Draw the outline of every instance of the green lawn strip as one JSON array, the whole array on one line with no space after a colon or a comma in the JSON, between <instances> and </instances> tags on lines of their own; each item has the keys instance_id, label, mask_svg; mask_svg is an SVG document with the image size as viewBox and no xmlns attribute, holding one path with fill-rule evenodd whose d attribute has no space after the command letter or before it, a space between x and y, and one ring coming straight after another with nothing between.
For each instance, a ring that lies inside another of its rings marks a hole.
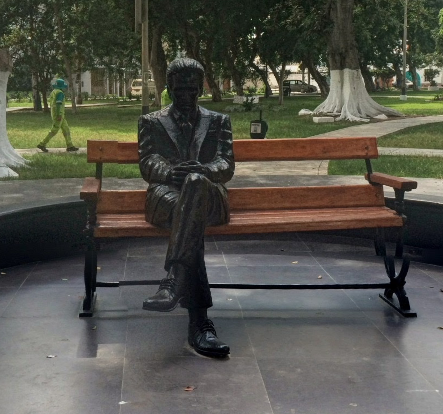
<instances>
[{"instance_id":1,"label":"green lawn strip","mask_svg":"<svg viewBox=\"0 0 443 414\"><path fill-rule=\"evenodd\" d=\"M443 179L443 162L442 158L438 157L408 156L380 156L380 158L372 161L373 171L394 175L401 177L432 178ZM366 171L366 166L364 160L334 160L329 162L328 171L329 175L363 175Z\"/></svg>"},{"instance_id":2,"label":"green lawn strip","mask_svg":"<svg viewBox=\"0 0 443 414\"><path fill-rule=\"evenodd\" d=\"M86 154L61 153L42 153L24 157L30 161L27 167L13 168L19 175L18 179L23 180L49 179L60 178L81 178L91 176L95 176L95 163L87 163ZM128 178L139 178L141 177L138 165L110 164L105 164L103 168L103 174L105 177Z\"/></svg>"},{"instance_id":3,"label":"green lawn strip","mask_svg":"<svg viewBox=\"0 0 443 414\"><path fill-rule=\"evenodd\" d=\"M434 101L432 97L415 96L409 97L407 101L401 101L395 97L385 97L382 96L373 98L381 105L392 108L407 116L424 116L439 115L443 114L443 101Z\"/></svg>"},{"instance_id":4,"label":"green lawn strip","mask_svg":"<svg viewBox=\"0 0 443 414\"><path fill-rule=\"evenodd\" d=\"M410 127L378 138L378 145L381 147L413 148L432 149L443 149L443 122L439 123L436 123L420 125L414 127Z\"/></svg>"}]
</instances>

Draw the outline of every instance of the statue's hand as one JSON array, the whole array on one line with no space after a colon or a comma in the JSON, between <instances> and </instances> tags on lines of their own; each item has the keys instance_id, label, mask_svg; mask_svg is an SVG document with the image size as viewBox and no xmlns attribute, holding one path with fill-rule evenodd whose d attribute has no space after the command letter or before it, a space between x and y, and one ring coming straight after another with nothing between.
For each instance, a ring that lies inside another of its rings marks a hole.
<instances>
[{"instance_id":1,"label":"statue's hand","mask_svg":"<svg viewBox=\"0 0 443 414\"><path fill-rule=\"evenodd\" d=\"M171 171L171 179L174 185L181 187L187 175L191 173L196 173L206 175L207 168L203 166L200 162L196 161L186 161L174 167Z\"/></svg>"}]
</instances>

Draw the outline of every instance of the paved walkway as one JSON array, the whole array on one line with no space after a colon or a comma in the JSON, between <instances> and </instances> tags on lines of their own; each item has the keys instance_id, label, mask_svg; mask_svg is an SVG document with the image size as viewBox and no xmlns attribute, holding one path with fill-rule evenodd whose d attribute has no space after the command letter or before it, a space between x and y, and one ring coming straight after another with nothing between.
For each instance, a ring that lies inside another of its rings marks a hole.
<instances>
[{"instance_id":1,"label":"paved walkway","mask_svg":"<svg viewBox=\"0 0 443 414\"><path fill-rule=\"evenodd\" d=\"M361 124L317 135L320 137L339 137L346 136L350 137L367 136L374 136L378 138L385 135L407 128L420 125L439 122L443 122L443 115L438 115L434 116L428 116L418 117L402 118L378 122Z\"/></svg>"}]
</instances>

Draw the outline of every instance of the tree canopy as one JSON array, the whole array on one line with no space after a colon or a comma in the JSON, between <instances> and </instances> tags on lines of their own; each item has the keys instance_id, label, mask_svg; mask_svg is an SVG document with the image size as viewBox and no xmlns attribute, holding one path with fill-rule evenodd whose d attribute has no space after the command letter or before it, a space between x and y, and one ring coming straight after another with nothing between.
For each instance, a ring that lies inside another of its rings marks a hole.
<instances>
[{"instance_id":1,"label":"tree canopy","mask_svg":"<svg viewBox=\"0 0 443 414\"><path fill-rule=\"evenodd\" d=\"M319 85L323 96L328 94L328 85L323 72L331 69L331 49L339 43L334 38L334 25L338 23L331 18L331 10L338 6L343 13L349 5L348 15L354 26L354 46L357 52L354 66L360 69L368 90L374 87L372 80L374 73L399 73L401 67L404 0L263 0L258 2L253 0L149 0L149 29L150 59L154 78L158 78L157 93L164 87L164 71L166 63L181 53L200 61L205 67L208 84L214 100L221 100L220 79L231 78L235 92L242 95L245 80L256 77L267 81L265 68L271 70L279 81L285 76L285 65L296 61L306 68ZM135 31L134 1L122 0L3 0L0 4L0 46L10 49L15 63L13 75L27 71L33 78L33 87L42 92L48 89L50 81L57 73L73 78L78 72L101 66L109 72L120 76L123 71L140 70L141 35ZM442 63L443 38L442 19L443 0L415 0L408 2L408 63L410 72L415 73L417 69Z\"/></svg>"}]
</instances>

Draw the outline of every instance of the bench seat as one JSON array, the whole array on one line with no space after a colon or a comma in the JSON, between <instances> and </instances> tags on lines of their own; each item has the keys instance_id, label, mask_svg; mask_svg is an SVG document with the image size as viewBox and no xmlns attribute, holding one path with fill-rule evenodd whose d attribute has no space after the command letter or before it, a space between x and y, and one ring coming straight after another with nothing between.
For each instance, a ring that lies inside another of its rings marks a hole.
<instances>
[{"instance_id":1,"label":"bench seat","mask_svg":"<svg viewBox=\"0 0 443 414\"><path fill-rule=\"evenodd\" d=\"M393 227L403 227L403 219L392 210L386 207L357 207L355 208L343 208L291 210L281 210L265 211L261 210L231 211L230 221L227 225L208 227L205 234L210 235L222 234L227 235L260 233L335 230L362 228ZM167 236L169 231L154 226L146 222L144 213L126 213L122 214L97 214L97 225L94 231L94 236L98 238L143 237Z\"/></svg>"}]
</instances>

